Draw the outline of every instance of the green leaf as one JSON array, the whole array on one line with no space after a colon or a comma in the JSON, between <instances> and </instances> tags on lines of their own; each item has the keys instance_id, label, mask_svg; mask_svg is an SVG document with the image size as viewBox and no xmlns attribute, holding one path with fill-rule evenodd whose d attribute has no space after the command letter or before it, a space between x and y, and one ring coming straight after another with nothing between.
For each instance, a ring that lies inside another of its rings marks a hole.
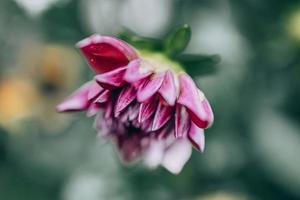
<instances>
[{"instance_id":1,"label":"green leaf","mask_svg":"<svg viewBox=\"0 0 300 200\"><path fill-rule=\"evenodd\" d=\"M166 37L165 40L164 49L168 55L173 56L175 56L180 53L185 49L189 42L191 37L191 29L189 25L185 24L170 32Z\"/></svg>"},{"instance_id":2,"label":"green leaf","mask_svg":"<svg viewBox=\"0 0 300 200\"><path fill-rule=\"evenodd\" d=\"M220 61L221 59L219 55L195 55L187 54L185 55L181 55L177 57L178 62L182 64L184 68L190 75L195 77L196 76L211 74L216 72L217 70L217 65Z\"/></svg>"},{"instance_id":3,"label":"green leaf","mask_svg":"<svg viewBox=\"0 0 300 200\"><path fill-rule=\"evenodd\" d=\"M161 50L162 48L162 40L158 39L143 37L138 36L137 34L130 30L125 28L119 32L118 37L123 40L134 46L134 47L139 49L156 50Z\"/></svg>"}]
</instances>

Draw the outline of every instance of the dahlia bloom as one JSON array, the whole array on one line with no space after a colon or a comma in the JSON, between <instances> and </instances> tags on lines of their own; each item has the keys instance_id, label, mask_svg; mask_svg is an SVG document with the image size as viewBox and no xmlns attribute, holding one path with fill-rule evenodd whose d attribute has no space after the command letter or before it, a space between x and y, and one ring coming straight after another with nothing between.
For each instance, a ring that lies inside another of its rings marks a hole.
<instances>
[{"instance_id":1,"label":"dahlia bloom","mask_svg":"<svg viewBox=\"0 0 300 200\"><path fill-rule=\"evenodd\" d=\"M57 107L58 112L77 111L86 111L88 116L96 115L95 126L100 135L114 142L122 161L130 163L139 159L143 159L147 165L154 168L160 164L171 172L176 174L180 172L184 165L190 157L193 147L203 153L205 141L204 130L213 123L213 113L207 99L191 78L178 63L171 60L163 54L155 52L138 50L121 40L114 37L97 35L92 35L77 44L95 74L94 79L88 82L81 87Z\"/></svg>"}]
</instances>

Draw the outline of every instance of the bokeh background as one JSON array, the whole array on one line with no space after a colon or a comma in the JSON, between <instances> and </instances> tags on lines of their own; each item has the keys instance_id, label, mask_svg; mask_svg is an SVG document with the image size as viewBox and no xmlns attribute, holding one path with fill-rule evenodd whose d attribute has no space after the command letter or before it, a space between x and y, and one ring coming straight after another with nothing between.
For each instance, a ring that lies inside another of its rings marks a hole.
<instances>
[{"instance_id":1,"label":"bokeh background","mask_svg":"<svg viewBox=\"0 0 300 200\"><path fill-rule=\"evenodd\" d=\"M300 24L300 2L295 0L276 1L271 0L83 0L0 0L0 200L7 200L111 200L153 199L170 200L178 199L187 200L255 200L261 199L283 200L293 200L300 199ZM164 169L150 170L139 164L130 168L121 165L111 145L96 136L96 131L91 127L93 122L82 113L70 115L57 114L54 109L56 104L81 84L92 78L92 74L83 58L73 46L76 42L93 33L116 35L123 26L143 36L152 37L163 37L171 28L183 23L189 23L192 28L192 39L185 53L220 54L223 60L218 64L216 73L200 76L196 80L212 104L215 114L215 125L206 131L206 149L204 155L194 152L191 159L180 174L175 177Z\"/></svg>"}]
</instances>

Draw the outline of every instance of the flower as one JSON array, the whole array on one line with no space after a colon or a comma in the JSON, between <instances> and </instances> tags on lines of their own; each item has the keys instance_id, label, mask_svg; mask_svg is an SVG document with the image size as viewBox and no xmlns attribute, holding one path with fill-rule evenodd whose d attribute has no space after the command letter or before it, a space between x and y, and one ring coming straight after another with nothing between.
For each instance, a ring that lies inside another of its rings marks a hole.
<instances>
[{"instance_id":1,"label":"flower","mask_svg":"<svg viewBox=\"0 0 300 200\"><path fill-rule=\"evenodd\" d=\"M184 165L191 156L192 146L201 152L204 152L204 129L210 126L213 121L213 113L209 103L203 93L196 85L192 79L183 69L180 64L171 60L166 56L160 53L148 51L138 51L125 42L114 37L97 35L93 35L81 41L77 45L85 56L91 68L96 74L93 80L89 81L77 90L57 107L58 112L77 111L87 111L88 116L96 116L95 127L103 137L110 139L114 142L123 161L127 163L143 158L146 164L151 167L162 165L171 172L176 174L180 172Z\"/></svg>"}]
</instances>

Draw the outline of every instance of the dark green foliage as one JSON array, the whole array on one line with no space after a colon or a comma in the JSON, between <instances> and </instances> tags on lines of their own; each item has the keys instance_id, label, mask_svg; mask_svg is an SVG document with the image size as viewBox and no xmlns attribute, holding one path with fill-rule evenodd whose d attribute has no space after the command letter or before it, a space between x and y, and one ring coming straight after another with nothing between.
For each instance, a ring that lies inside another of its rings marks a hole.
<instances>
[{"instance_id":1,"label":"dark green foliage","mask_svg":"<svg viewBox=\"0 0 300 200\"><path fill-rule=\"evenodd\" d=\"M143 37L137 35L137 34L130 30L125 28L123 28L116 36L134 46L135 48L140 49L154 50L158 51L162 50L162 40L158 39Z\"/></svg>"},{"instance_id":2,"label":"dark green foliage","mask_svg":"<svg viewBox=\"0 0 300 200\"><path fill-rule=\"evenodd\" d=\"M178 56L177 59L183 66L188 73L192 76L206 75L209 74L215 73L217 70L217 65L220 61L221 59L219 55L214 55L210 56L206 55L198 55L184 54Z\"/></svg>"},{"instance_id":3,"label":"dark green foliage","mask_svg":"<svg viewBox=\"0 0 300 200\"><path fill-rule=\"evenodd\" d=\"M191 29L189 25L185 24L175 29L169 33L166 37L164 41L164 49L166 53L172 57L174 57L178 54L182 52L187 46L190 40L191 36Z\"/></svg>"}]
</instances>

